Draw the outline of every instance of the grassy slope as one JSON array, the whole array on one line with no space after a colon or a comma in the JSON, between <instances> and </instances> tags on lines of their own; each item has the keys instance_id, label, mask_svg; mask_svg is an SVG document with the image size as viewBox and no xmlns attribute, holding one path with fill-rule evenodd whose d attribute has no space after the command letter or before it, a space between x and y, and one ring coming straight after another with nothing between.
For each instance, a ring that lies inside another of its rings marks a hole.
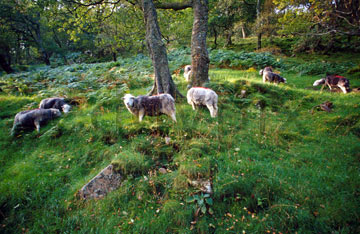
<instances>
[{"instance_id":1,"label":"grassy slope","mask_svg":"<svg viewBox=\"0 0 360 234\"><path fill-rule=\"evenodd\" d=\"M346 94L315 90L310 87L315 77L285 74L289 85L263 85L257 73L213 68L210 73L213 88L219 95L219 118L211 119L206 108L201 108L194 112L184 99L176 103L178 124L164 116L153 118L148 117L141 123L126 110L120 98L124 88L114 95L110 84L101 95L83 96L80 91L67 94L84 100L67 115L43 128L40 134L31 132L13 141L9 136L13 115L27 106L35 106L41 99L41 95L14 96L0 95L0 142L1 146L0 159L0 232L77 232L81 233L98 232L102 233L129 232L213 232L217 233L232 232L300 232L359 232L360 198L359 153L360 121L359 94L354 93ZM79 201L74 195L86 182L112 161L117 161L126 178L121 187L102 200L85 202ZM185 201L199 191L188 185L188 179L211 178L214 190L213 203L207 206L215 213L195 216L197 205ZM312 116L309 109L327 100L332 101L335 107L332 114L316 110ZM174 78L184 94L186 85L179 76ZM135 85L130 89L132 93L141 94L147 91ZM161 174L157 171L161 167L166 167L170 173ZM352 79L352 85L360 87L360 80ZM240 94L242 89L247 90L246 98L241 98ZM169 145L165 144L165 135L172 139Z\"/></svg>"}]
</instances>

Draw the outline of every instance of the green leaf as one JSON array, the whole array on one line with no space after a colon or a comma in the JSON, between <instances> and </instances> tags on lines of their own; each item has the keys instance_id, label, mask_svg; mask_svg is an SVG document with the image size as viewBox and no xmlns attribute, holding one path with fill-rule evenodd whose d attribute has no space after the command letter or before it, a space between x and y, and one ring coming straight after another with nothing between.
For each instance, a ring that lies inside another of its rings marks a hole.
<instances>
[{"instance_id":1,"label":"green leaf","mask_svg":"<svg viewBox=\"0 0 360 234\"><path fill-rule=\"evenodd\" d=\"M209 207L208 211L210 215L213 215L214 213L214 211L210 208Z\"/></svg>"},{"instance_id":2,"label":"green leaf","mask_svg":"<svg viewBox=\"0 0 360 234\"><path fill-rule=\"evenodd\" d=\"M205 198L210 197L210 194L204 194L204 196Z\"/></svg>"},{"instance_id":3,"label":"green leaf","mask_svg":"<svg viewBox=\"0 0 360 234\"><path fill-rule=\"evenodd\" d=\"M200 206L204 205L204 201L205 200L201 199L199 200L198 201L198 205Z\"/></svg>"},{"instance_id":4,"label":"green leaf","mask_svg":"<svg viewBox=\"0 0 360 234\"><path fill-rule=\"evenodd\" d=\"M208 205L213 205L213 201L212 198L208 198L206 199L205 200Z\"/></svg>"},{"instance_id":5,"label":"green leaf","mask_svg":"<svg viewBox=\"0 0 360 234\"><path fill-rule=\"evenodd\" d=\"M206 206L202 206L201 209L201 211L204 215L206 212Z\"/></svg>"},{"instance_id":6,"label":"green leaf","mask_svg":"<svg viewBox=\"0 0 360 234\"><path fill-rule=\"evenodd\" d=\"M188 197L186 200L187 203L191 203L195 201L195 198L193 197Z\"/></svg>"}]
</instances>

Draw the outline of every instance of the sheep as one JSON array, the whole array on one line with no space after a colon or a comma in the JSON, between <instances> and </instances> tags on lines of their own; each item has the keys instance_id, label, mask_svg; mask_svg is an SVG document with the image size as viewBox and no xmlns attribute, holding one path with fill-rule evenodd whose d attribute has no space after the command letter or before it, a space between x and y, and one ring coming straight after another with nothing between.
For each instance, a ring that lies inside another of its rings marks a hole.
<instances>
[{"instance_id":1,"label":"sheep","mask_svg":"<svg viewBox=\"0 0 360 234\"><path fill-rule=\"evenodd\" d=\"M14 119L14 122L13 127L11 131L11 135L14 136L17 134L18 130L22 128L26 129L29 128L33 128L35 127L38 133L40 130L40 126L45 124L49 121L56 118L61 116L61 112L57 109L53 108L49 109L36 109L24 111L17 113Z\"/></svg>"},{"instance_id":2,"label":"sheep","mask_svg":"<svg viewBox=\"0 0 360 234\"><path fill-rule=\"evenodd\" d=\"M184 68L184 77L187 82L191 81L190 80L191 72L191 65L186 65Z\"/></svg>"},{"instance_id":3,"label":"sheep","mask_svg":"<svg viewBox=\"0 0 360 234\"><path fill-rule=\"evenodd\" d=\"M348 79L342 76L336 75L327 75L326 77L315 81L313 84L313 86L317 86L321 84L326 85L328 86L331 91L333 87L339 87L345 94L349 92L350 90L350 83Z\"/></svg>"},{"instance_id":4,"label":"sheep","mask_svg":"<svg viewBox=\"0 0 360 234\"><path fill-rule=\"evenodd\" d=\"M187 95L187 102L191 105L192 105L193 110L195 110L195 105L205 105L209 109L211 117L215 118L217 115L218 109L217 105L218 101L218 95L212 90L208 88L200 87L193 87L188 90Z\"/></svg>"},{"instance_id":5,"label":"sheep","mask_svg":"<svg viewBox=\"0 0 360 234\"><path fill-rule=\"evenodd\" d=\"M186 65L184 68L184 74L183 74L186 81L189 82L190 80L192 69L191 65ZM208 78L209 82L211 80L209 76Z\"/></svg>"},{"instance_id":6,"label":"sheep","mask_svg":"<svg viewBox=\"0 0 360 234\"><path fill-rule=\"evenodd\" d=\"M49 98L43 99L40 103L39 108L42 109L47 109L54 108L59 110L60 111L64 111L62 112L67 113L70 111L71 107L71 106L66 103L64 98L54 97L53 98Z\"/></svg>"},{"instance_id":7,"label":"sheep","mask_svg":"<svg viewBox=\"0 0 360 234\"><path fill-rule=\"evenodd\" d=\"M273 73L273 71L271 67L265 67L265 68L260 70L259 73L263 78L263 83L267 82L274 83L278 84L282 82L282 83L286 83L286 78L284 78L279 75L275 73Z\"/></svg>"},{"instance_id":8,"label":"sheep","mask_svg":"<svg viewBox=\"0 0 360 234\"><path fill-rule=\"evenodd\" d=\"M126 94L123 98L125 105L129 112L138 117L140 122L142 121L145 115L150 116L157 116L165 114L172 118L176 123L176 113L175 102L172 96L168 94L161 94L154 96L139 96L135 97L130 94Z\"/></svg>"}]
</instances>

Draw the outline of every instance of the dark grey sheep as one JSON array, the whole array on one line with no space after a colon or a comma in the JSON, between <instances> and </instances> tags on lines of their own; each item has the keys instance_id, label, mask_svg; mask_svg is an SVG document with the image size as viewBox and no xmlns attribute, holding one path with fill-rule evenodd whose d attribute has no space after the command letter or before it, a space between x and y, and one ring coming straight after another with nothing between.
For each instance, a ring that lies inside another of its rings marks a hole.
<instances>
[{"instance_id":1,"label":"dark grey sheep","mask_svg":"<svg viewBox=\"0 0 360 234\"><path fill-rule=\"evenodd\" d=\"M64 112L64 113L68 113L71 108L71 106L66 103L64 98L56 97L51 97L53 98L49 98L43 99L40 103L39 108L42 109L47 109L54 108Z\"/></svg>"},{"instance_id":2,"label":"dark grey sheep","mask_svg":"<svg viewBox=\"0 0 360 234\"><path fill-rule=\"evenodd\" d=\"M266 67L258 72L263 77L263 81L264 83L268 81L268 82L273 83L279 84L280 83L286 83L286 78L284 78L277 74L272 71L271 67Z\"/></svg>"},{"instance_id":3,"label":"dark grey sheep","mask_svg":"<svg viewBox=\"0 0 360 234\"><path fill-rule=\"evenodd\" d=\"M52 108L50 109L36 109L24 111L17 113L15 117L13 127L11 131L11 135L14 136L17 134L18 130L22 129L26 129L30 128L31 129L36 128L39 133L40 129L40 125L41 127L51 120L61 116L61 112L57 109Z\"/></svg>"}]
</instances>

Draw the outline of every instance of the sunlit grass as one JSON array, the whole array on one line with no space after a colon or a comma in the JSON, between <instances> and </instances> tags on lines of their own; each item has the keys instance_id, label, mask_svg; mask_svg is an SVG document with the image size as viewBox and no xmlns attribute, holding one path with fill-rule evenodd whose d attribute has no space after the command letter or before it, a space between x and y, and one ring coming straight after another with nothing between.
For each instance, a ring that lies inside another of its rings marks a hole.
<instances>
[{"instance_id":1,"label":"sunlit grass","mask_svg":"<svg viewBox=\"0 0 360 234\"><path fill-rule=\"evenodd\" d=\"M135 95L146 94L150 88L119 89L117 96L106 88L100 92L89 96L77 90L71 97L86 97L69 113L43 127L39 133L30 131L15 139L10 137L9 133L15 113L28 108L35 108L41 99L39 95L30 96L0 95L1 116L0 123L0 212L0 232L15 233L26 231L32 232L129 233L191 233L243 233L280 233L327 233L331 232L354 233L359 231L358 219L360 214L359 185L360 120L359 97L358 93L342 94L313 88L312 82L320 77L304 76L284 72L280 74L288 79L288 84L264 84L256 69L245 71L222 69L212 69L209 74L211 81L210 86L219 94L219 117L211 118L207 108L201 107L194 112L184 99L178 99L176 105L177 124L167 116L153 117L146 116L141 122L126 109L121 98L127 92ZM102 200L85 202L79 200L75 193L90 179L111 162L117 165L117 169L125 176L122 186ZM201 193L188 182L199 179L210 179L213 187L213 214L196 215L197 205L185 202L187 197ZM327 100L334 103L334 112L315 111L311 113L313 107ZM182 94L186 94L186 85L181 76L174 77ZM166 168L167 174L161 174L159 168ZM350 84L356 85L360 84L357 79ZM246 91L245 96L241 96L242 89ZM165 137L169 137L170 142L166 142Z\"/></svg>"}]
</instances>

